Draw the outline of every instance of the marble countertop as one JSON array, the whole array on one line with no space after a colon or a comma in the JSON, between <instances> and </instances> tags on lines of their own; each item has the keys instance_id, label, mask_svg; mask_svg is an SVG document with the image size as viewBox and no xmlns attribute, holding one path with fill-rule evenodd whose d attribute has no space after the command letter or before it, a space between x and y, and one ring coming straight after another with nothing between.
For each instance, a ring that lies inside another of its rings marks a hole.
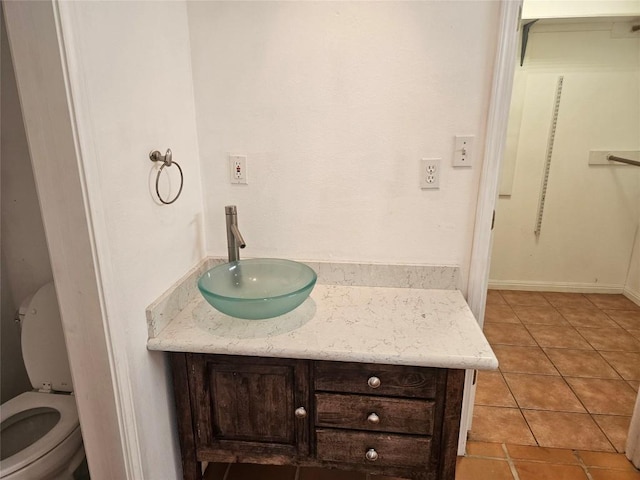
<instances>
[{"instance_id":1,"label":"marble countertop","mask_svg":"<svg viewBox=\"0 0 640 480\"><path fill-rule=\"evenodd\" d=\"M295 310L279 317L263 320L246 320L229 317L212 308L199 294L188 296L179 310L156 332L151 326L147 347L151 350L329 360L470 369L496 369L498 364L497 360L473 315L459 290L318 284L305 302Z\"/></svg>"}]
</instances>

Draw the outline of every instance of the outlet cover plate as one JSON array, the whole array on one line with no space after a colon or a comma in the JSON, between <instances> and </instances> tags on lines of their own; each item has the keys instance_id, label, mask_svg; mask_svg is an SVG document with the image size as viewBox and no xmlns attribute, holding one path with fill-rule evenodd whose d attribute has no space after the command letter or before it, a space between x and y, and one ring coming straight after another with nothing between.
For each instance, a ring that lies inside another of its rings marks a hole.
<instances>
[{"instance_id":1,"label":"outlet cover plate","mask_svg":"<svg viewBox=\"0 0 640 480\"><path fill-rule=\"evenodd\" d=\"M427 158L420 159L420 169L419 174L420 184L420 188L425 189L439 189L441 169L441 159L437 158L433 159Z\"/></svg>"},{"instance_id":2,"label":"outlet cover plate","mask_svg":"<svg viewBox=\"0 0 640 480\"><path fill-rule=\"evenodd\" d=\"M235 184L247 184L247 156L243 155L229 154L230 183Z\"/></svg>"}]
</instances>

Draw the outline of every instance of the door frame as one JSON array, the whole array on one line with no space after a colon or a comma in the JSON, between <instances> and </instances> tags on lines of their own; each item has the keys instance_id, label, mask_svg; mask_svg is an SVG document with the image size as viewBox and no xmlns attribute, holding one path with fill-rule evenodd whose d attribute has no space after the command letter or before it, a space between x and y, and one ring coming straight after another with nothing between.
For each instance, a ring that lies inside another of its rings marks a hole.
<instances>
[{"instance_id":1,"label":"door frame","mask_svg":"<svg viewBox=\"0 0 640 480\"><path fill-rule=\"evenodd\" d=\"M504 0L501 3L501 18L490 104L488 114L487 131L482 170L478 193L467 295L467 302L481 327L483 327L491 257L493 219L498 196L498 190L507 130L514 74L516 68L518 39L523 0L512 1ZM466 374L458 454L463 456L466 449L467 433L471 428L475 394L475 372L469 369ZM640 469L640 391L636 400L636 405L631 421L626 448L626 456Z\"/></svg>"},{"instance_id":2,"label":"door frame","mask_svg":"<svg viewBox=\"0 0 640 480\"><path fill-rule=\"evenodd\" d=\"M523 0L512 1L502 0L501 5L500 26L494 66L493 80L487 122L487 130L482 168L476 210L467 294L467 303L481 327L483 326L490 265L492 238L492 222L498 194L498 187L503 154L505 144L514 74L516 66L518 39ZM471 428L476 385L475 384L476 375L474 370L466 371L458 454L463 455L466 450L467 433Z\"/></svg>"}]
</instances>

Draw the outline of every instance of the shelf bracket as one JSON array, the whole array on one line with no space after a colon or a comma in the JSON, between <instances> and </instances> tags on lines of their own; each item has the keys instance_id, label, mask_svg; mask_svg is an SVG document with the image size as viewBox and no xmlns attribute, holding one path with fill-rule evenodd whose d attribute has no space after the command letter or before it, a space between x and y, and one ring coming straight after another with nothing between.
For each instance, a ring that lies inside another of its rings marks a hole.
<instances>
[{"instance_id":1,"label":"shelf bracket","mask_svg":"<svg viewBox=\"0 0 640 480\"><path fill-rule=\"evenodd\" d=\"M539 19L535 19L527 23L522 26L522 36L521 49L520 62L520 66L523 66L524 58L526 53L527 43L528 45L529 32L531 28Z\"/></svg>"}]
</instances>

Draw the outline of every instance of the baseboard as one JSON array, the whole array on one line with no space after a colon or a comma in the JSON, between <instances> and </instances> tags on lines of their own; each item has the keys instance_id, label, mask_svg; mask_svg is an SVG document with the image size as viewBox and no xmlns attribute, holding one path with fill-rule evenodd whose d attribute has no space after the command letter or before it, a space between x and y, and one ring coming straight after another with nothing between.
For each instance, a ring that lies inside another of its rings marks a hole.
<instances>
[{"instance_id":1,"label":"baseboard","mask_svg":"<svg viewBox=\"0 0 640 480\"><path fill-rule=\"evenodd\" d=\"M623 291L623 295L635 303L640 306L640 292L634 291L630 289L625 287Z\"/></svg>"},{"instance_id":2,"label":"baseboard","mask_svg":"<svg viewBox=\"0 0 640 480\"><path fill-rule=\"evenodd\" d=\"M493 280L489 279L489 289L502 290L544 291L549 292L589 293L620 294L624 294L633 301L640 304L638 300L640 296L635 292L626 293L624 285L587 283L553 282L519 281L513 281ZM629 295L635 295L635 298L629 297Z\"/></svg>"}]
</instances>

